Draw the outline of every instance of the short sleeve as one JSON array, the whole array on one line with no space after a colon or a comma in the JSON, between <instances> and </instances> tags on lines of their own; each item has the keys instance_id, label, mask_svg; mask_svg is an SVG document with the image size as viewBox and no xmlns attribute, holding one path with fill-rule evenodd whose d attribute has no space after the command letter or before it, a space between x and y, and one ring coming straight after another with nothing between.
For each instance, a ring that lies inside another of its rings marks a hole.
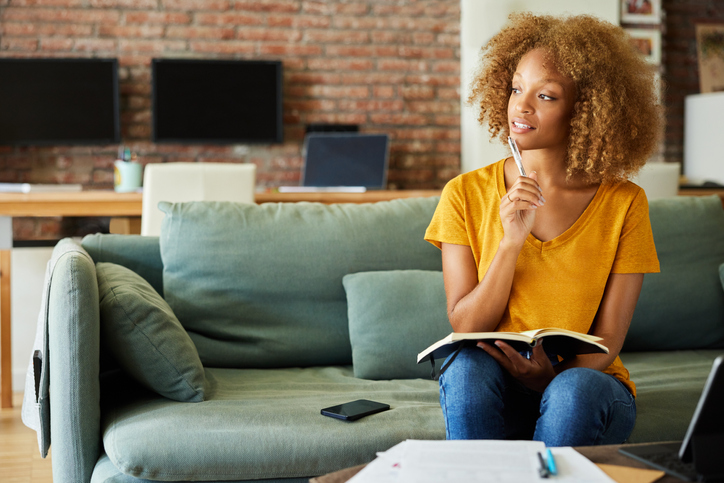
<instances>
[{"instance_id":1,"label":"short sleeve","mask_svg":"<svg viewBox=\"0 0 724 483\"><path fill-rule=\"evenodd\" d=\"M649 215L648 202L644 191L640 190L630 205L624 221L615 258L611 271L613 273L656 273L660 271Z\"/></svg>"},{"instance_id":2,"label":"short sleeve","mask_svg":"<svg viewBox=\"0 0 724 483\"><path fill-rule=\"evenodd\" d=\"M466 229L465 210L465 199L461 175L447 183L441 195L440 200L425 234L425 240L441 249L442 243L446 243L469 246L470 244Z\"/></svg>"}]
</instances>

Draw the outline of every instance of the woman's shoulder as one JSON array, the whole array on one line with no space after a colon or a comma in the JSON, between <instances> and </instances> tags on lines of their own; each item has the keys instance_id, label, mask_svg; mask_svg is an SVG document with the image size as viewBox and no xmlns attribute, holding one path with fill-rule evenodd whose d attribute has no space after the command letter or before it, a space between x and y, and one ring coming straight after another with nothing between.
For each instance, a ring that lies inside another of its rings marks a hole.
<instances>
[{"instance_id":1,"label":"woman's shoulder","mask_svg":"<svg viewBox=\"0 0 724 483\"><path fill-rule=\"evenodd\" d=\"M629 180L625 180L617 183L606 183L601 186L605 191L606 196L610 201L620 203L630 203L639 198L645 198L645 192L641 187Z\"/></svg>"},{"instance_id":2,"label":"woman's shoulder","mask_svg":"<svg viewBox=\"0 0 724 483\"><path fill-rule=\"evenodd\" d=\"M478 197L483 192L492 192L497 193L498 180L501 175L504 160L502 160L488 165L459 175L448 182L444 190L450 194L454 193L459 196L466 197L470 195Z\"/></svg>"}]
</instances>

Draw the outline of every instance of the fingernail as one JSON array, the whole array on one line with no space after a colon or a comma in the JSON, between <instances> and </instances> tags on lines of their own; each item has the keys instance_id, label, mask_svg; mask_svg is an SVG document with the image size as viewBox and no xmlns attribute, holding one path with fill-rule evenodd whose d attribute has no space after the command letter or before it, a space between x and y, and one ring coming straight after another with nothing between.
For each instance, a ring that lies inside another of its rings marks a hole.
<instances>
[{"instance_id":1,"label":"fingernail","mask_svg":"<svg viewBox=\"0 0 724 483\"><path fill-rule=\"evenodd\" d=\"M540 200L543 205L546 201L544 197L542 196L540 196Z\"/></svg>"}]
</instances>

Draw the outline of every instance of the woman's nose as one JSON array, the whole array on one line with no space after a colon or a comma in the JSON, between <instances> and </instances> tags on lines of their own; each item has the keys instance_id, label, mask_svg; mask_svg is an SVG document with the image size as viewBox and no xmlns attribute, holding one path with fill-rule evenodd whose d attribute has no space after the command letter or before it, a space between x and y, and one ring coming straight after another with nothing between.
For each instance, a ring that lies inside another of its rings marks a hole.
<instances>
[{"instance_id":1,"label":"woman's nose","mask_svg":"<svg viewBox=\"0 0 724 483\"><path fill-rule=\"evenodd\" d=\"M517 112L524 113L532 113L533 109L532 104L529 99L528 95L524 94L519 96L516 100L515 108Z\"/></svg>"}]
</instances>

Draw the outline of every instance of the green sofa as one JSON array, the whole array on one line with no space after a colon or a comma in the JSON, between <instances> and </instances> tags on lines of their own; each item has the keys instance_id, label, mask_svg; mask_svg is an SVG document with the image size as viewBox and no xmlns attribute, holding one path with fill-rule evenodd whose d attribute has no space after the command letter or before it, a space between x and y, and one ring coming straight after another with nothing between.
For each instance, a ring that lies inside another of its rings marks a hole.
<instances>
[{"instance_id":1,"label":"green sofa","mask_svg":"<svg viewBox=\"0 0 724 483\"><path fill-rule=\"evenodd\" d=\"M203 202L166 204L161 238L98 234L59 243L49 291L47 313L50 435L54 482L229 481L306 481L310 477L370 461L376 454L406 439L442 439L445 435L436 382L429 379L430 366L414 364L416 352L448 333L439 251L422 239L438 199L419 198L360 205L301 203L251 205ZM724 296L719 279L719 266L724 260L724 213L719 197L653 201L650 209L663 273L646 277L623 358L638 386L639 417L631 441L681 439L714 357L724 352ZM350 423L319 415L322 408L361 398L389 403L391 410Z\"/></svg>"}]
</instances>

